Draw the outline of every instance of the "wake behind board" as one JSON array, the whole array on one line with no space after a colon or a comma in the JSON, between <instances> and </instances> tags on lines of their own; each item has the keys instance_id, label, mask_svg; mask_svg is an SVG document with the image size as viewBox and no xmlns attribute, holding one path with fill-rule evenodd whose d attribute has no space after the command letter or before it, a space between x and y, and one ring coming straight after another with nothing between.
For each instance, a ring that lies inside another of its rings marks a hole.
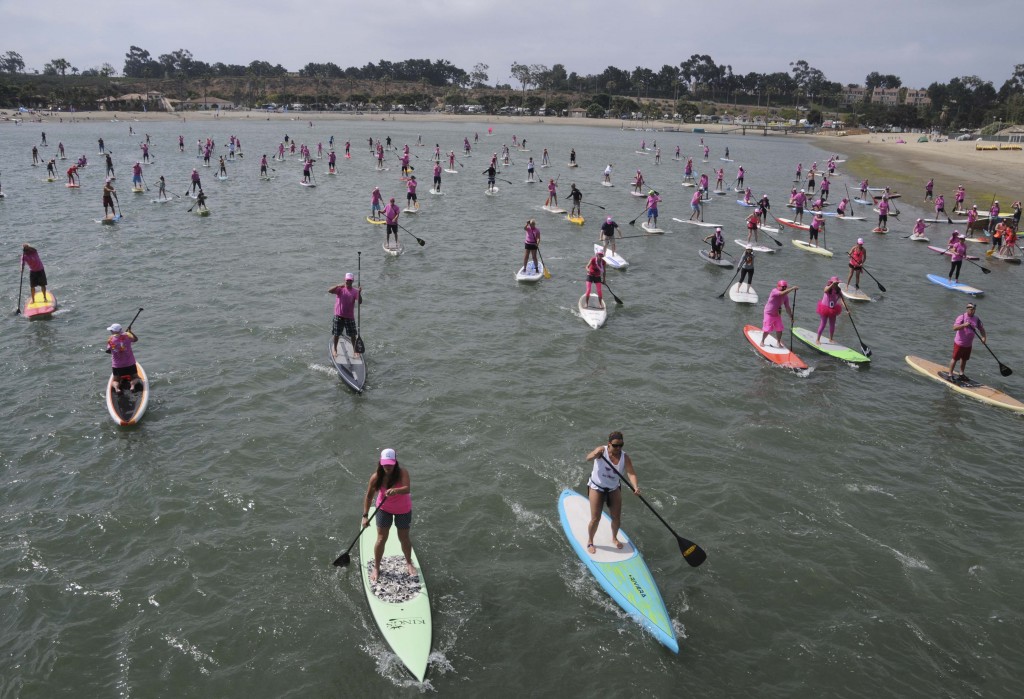
<instances>
[{"instance_id":1,"label":"wake behind board","mask_svg":"<svg viewBox=\"0 0 1024 699\"><path fill-rule=\"evenodd\" d=\"M809 367L792 351L778 343L773 335L769 334L762 346L761 343L762 337L765 333L759 327L752 325L746 325L743 330L744 335L757 352L774 364L794 370L803 370Z\"/></svg>"},{"instance_id":2,"label":"wake behind board","mask_svg":"<svg viewBox=\"0 0 1024 699\"><path fill-rule=\"evenodd\" d=\"M418 575L410 578L397 535L393 531L385 544L379 575L376 583L371 583L369 576L374 558L375 536L364 535L359 538L359 561L363 586L371 613L385 641L417 681L422 682L427 672L432 636L432 618L428 591L415 548L411 552L412 563Z\"/></svg>"},{"instance_id":3,"label":"wake behind board","mask_svg":"<svg viewBox=\"0 0 1024 699\"><path fill-rule=\"evenodd\" d=\"M988 404L1024 414L1024 403L999 390L968 379L950 381L947 367L913 355L908 355L904 358L908 364L917 371L926 376L947 386L957 392Z\"/></svg>"},{"instance_id":4,"label":"wake behind board","mask_svg":"<svg viewBox=\"0 0 1024 699\"><path fill-rule=\"evenodd\" d=\"M362 355L357 356L350 339L344 334L339 337L336 356L333 350L333 338L328 339L328 354L340 378L350 387L358 393L362 393L366 379L366 365Z\"/></svg>"},{"instance_id":5,"label":"wake behind board","mask_svg":"<svg viewBox=\"0 0 1024 699\"><path fill-rule=\"evenodd\" d=\"M817 333L808 329L797 327L793 327L793 335L815 349L823 353L841 360L853 363L865 363L870 362L870 358L860 352L830 340L826 337L822 337L820 343L816 339Z\"/></svg>"},{"instance_id":6,"label":"wake behind board","mask_svg":"<svg viewBox=\"0 0 1024 699\"><path fill-rule=\"evenodd\" d=\"M574 551L605 591L635 620L667 648L678 654L678 643L675 632L659 590L642 556L626 533L620 529L618 533L622 548L617 548L611 537L611 518L604 511L594 538L595 553L589 553L586 547L590 508L588 499L567 488L560 496L558 506L560 520L564 531Z\"/></svg>"},{"instance_id":7,"label":"wake behind board","mask_svg":"<svg viewBox=\"0 0 1024 699\"><path fill-rule=\"evenodd\" d=\"M57 306L55 298L48 289L45 294L41 291L35 293L26 301L23 313L26 319L41 319L50 318L55 311Z\"/></svg>"},{"instance_id":8,"label":"wake behind board","mask_svg":"<svg viewBox=\"0 0 1024 699\"><path fill-rule=\"evenodd\" d=\"M934 274L926 274L928 280L935 284L939 285L952 290L959 291L966 294L974 296L979 296L985 293L981 290L965 284L962 284L957 281L952 281L947 278Z\"/></svg>"}]
</instances>

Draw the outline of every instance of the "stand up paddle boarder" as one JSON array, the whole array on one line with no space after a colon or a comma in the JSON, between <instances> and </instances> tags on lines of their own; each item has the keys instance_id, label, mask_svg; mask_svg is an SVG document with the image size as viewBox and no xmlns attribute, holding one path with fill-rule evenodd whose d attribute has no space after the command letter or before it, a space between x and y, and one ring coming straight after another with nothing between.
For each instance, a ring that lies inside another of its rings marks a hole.
<instances>
[{"instance_id":1,"label":"stand up paddle boarder","mask_svg":"<svg viewBox=\"0 0 1024 699\"><path fill-rule=\"evenodd\" d=\"M336 296L332 327L333 343L333 355L337 357L337 347L340 336L343 332L348 335L352 343L354 355L358 357L360 352L356 351L358 331L355 320L355 307L357 303L361 305L363 301L362 294L362 287L353 287L354 275L350 272L345 274L343 285L336 285L328 289L328 293Z\"/></svg>"},{"instance_id":2,"label":"stand up paddle boarder","mask_svg":"<svg viewBox=\"0 0 1024 699\"><path fill-rule=\"evenodd\" d=\"M528 271L528 261L532 256L534 269L541 270L538 260L538 251L541 238L541 234L534 219L529 219L524 226L525 236L524 246L523 269Z\"/></svg>"},{"instance_id":3,"label":"stand up paddle boarder","mask_svg":"<svg viewBox=\"0 0 1024 699\"><path fill-rule=\"evenodd\" d=\"M624 474L629 480L634 494L639 496L638 478L631 459L623 450L624 438L622 432L614 431L609 434L607 444L597 447L587 454L586 460L593 462L592 470L588 483L588 491L591 517L588 526L588 537L586 549L591 554L596 554L597 550L594 544L594 538L600 522L603 509L606 503L611 517L611 527L612 543L617 549L623 548L623 544L618 538L618 532L621 526L622 499L621 482L618 474Z\"/></svg>"},{"instance_id":4,"label":"stand up paddle boarder","mask_svg":"<svg viewBox=\"0 0 1024 699\"><path fill-rule=\"evenodd\" d=\"M987 335L981 319L976 317L976 306L973 302L966 305L966 311L955 319L952 329L955 330L953 354L949 370L949 381L954 382L968 380L965 374L966 363L970 357L974 338L976 334L982 342L987 344ZM958 378L954 378L954 369L958 360L960 364L960 374Z\"/></svg>"},{"instance_id":5,"label":"stand up paddle boarder","mask_svg":"<svg viewBox=\"0 0 1024 699\"><path fill-rule=\"evenodd\" d=\"M46 299L47 287L47 279L44 266L38 253L37 249L27 243L23 243L23 253L21 257L21 266L23 271L25 266L28 266L30 273L29 277L30 287L30 301L35 300L36 286L40 287L44 301Z\"/></svg>"},{"instance_id":6,"label":"stand up paddle boarder","mask_svg":"<svg viewBox=\"0 0 1024 699\"><path fill-rule=\"evenodd\" d=\"M125 331L119 323L114 323L106 329L111 334L108 338L105 351L112 355L112 373L116 380L125 375L131 377L131 391L135 393L143 388L138 373L132 345L140 339L130 329ZM116 395L122 395L120 382L116 381L113 389Z\"/></svg>"},{"instance_id":7,"label":"stand up paddle boarder","mask_svg":"<svg viewBox=\"0 0 1024 699\"><path fill-rule=\"evenodd\" d=\"M776 342L779 347L784 347L781 339L784 328L781 311L784 305L793 323L793 314L788 295L797 291L799 287L795 286L789 286L787 280L779 280L775 288L771 292L765 304L763 311L762 336L760 344L763 348L770 333L775 335Z\"/></svg>"},{"instance_id":8,"label":"stand up paddle boarder","mask_svg":"<svg viewBox=\"0 0 1024 699\"><path fill-rule=\"evenodd\" d=\"M841 291L839 287L840 279L836 276L832 276L825 285L823 296L818 302L817 310L820 320L816 338L816 343L820 345L822 333L828 323L829 329L829 342L833 341L836 319L843 309Z\"/></svg>"},{"instance_id":9,"label":"stand up paddle boarder","mask_svg":"<svg viewBox=\"0 0 1024 699\"><path fill-rule=\"evenodd\" d=\"M360 527L367 527L369 523L369 514L372 501L376 506L375 522L377 529L377 539L374 546L374 562L369 574L370 583L376 583L385 546L389 536L392 523L396 527L402 551L406 560L406 572L411 577L417 577L417 572L412 560L412 545L410 535L412 517L411 486L409 472L399 464L395 450L387 447L381 453L375 473L370 477L364 503Z\"/></svg>"},{"instance_id":10,"label":"stand up paddle boarder","mask_svg":"<svg viewBox=\"0 0 1024 699\"><path fill-rule=\"evenodd\" d=\"M859 284L864 263L866 262L867 254L864 244L864 238L858 238L856 245L852 247L848 253L850 270L848 274L847 287L849 287L851 280L856 276L854 288L859 290Z\"/></svg>"}]
</instances>

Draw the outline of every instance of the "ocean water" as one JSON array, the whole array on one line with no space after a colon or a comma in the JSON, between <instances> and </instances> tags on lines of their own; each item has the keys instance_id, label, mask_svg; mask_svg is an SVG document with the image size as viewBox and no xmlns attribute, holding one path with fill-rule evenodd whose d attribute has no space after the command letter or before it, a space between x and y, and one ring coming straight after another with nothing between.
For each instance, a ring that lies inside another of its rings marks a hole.
<instances>
[{"instance_id":1,"label":"ocean water","mask_svg":"<svg viewBox=\"0 0 1024 699\"><path fill-rule=\"evenodd\" d=\"M824 164L829 152L799 138L705 134L712 162L700 163L698 135L530 124L269 121L250 119L2 125L0 137L3 297L0 549L0 697L486 695L1015 697L1024 638L1020 599L1022 514L1021 417L955 394L907 367L906 353L944 362L966 297L928 283L925 273L946 273L944 259L905 239L917 211L913 192L887 236L872 234L873 222L828 221L825 243L838 252L832 260L800 252L781 230L776 254L758 256L754 283L763 298L779 277L797 285L796 324L816 328L815 306L829 275L846 276L845 250L865 236L869 269L887 290L864 278L872 303L851 305L861 339L873 350L872 365L857 369L795 344L812 369L800 376L767 364L742 337L743 324L760 322L760 309L718 298L733 275L698 258L706 230L671 221L690 216L675 145L696 156L697 172L721 165L730 184L742 164L756 196L767 192L781 216L796 162ZM582 457L615 429L622 430L645 496L680 534L703 545L709 560L696 570L681 560L674 538L642 504L627 494L623 522L654 573L680 638L680 655L668 653L617 608L576 559L558 524L556 502L563 487L583 489L590 468ZM362 496L380 448L393 446L413 478L413 538L434 603L434 648L426 683L410 680L369 616L355 566L330 566L358 532ZM599 223L608 213L632 236L644 203L629 196L628 178L638 167L662 196L662 235L621 241L629 269L607 273L622 306L610 301L606 327L591 331L574 310ZM990 275L967 263L960 278L985 290L978 310L999 360L1018 371L1005 379L982 346L968 364L971 377L1024 397L1018 268L983 259ZM139 307L136 354L153 381L149 412L137 428L116 428L103 407L106 326L129 321ZM385 257L382 230L365 222L372 187L404 200L397 164L377 173L365 139L388 136L413 148L422 212L403 216L405 255ZM366 296L360 313L369 371L366 393L356 396L338 380L325 353L333 306L326 289L357 270ZM301 188L299 160L273 163L275 180L257 179L259 154L272 152L286 134L307 145L353 142L335 177L316 164L317 188ZM50 321L29 322L16 315L20 245L39 247L60 309ZM574 181L586 196L583 228L543 211L545 186L525 184L525 156L539 161L546 146L563 200ZM88 155L80 191L41 181L45 168L29 166L42 129L72 157ZM536 217L551 279L517 285L524 222ZM99 136L113 149L123 222L101 227ZM240 137L244 154L221 182L195 158L195 140L214 137L223 155L230 134ZM199 166L212 216L187 214L191 199L151 204L160 174L179 196ZM498 196L484 197L486 158L514 135L529 142L500 175ZM705 219L724 224L733 255L745 212L729 194L706 206ZM459 152L458 175L444 175L444 197L429 196L432 144ZM148 194L130 193L130 168L148 131L157 161L145 167ZM853 328L843 316L835 339L859 348ZM662 146L662 163L636 153L642 140ZM462 138L480 134L471 159L462 156ZM836 201L857 172L833 182ZM598 184L610 162L615 188ZM581 167L565 167L572 147Z\"/></svg>"}]
</instances>

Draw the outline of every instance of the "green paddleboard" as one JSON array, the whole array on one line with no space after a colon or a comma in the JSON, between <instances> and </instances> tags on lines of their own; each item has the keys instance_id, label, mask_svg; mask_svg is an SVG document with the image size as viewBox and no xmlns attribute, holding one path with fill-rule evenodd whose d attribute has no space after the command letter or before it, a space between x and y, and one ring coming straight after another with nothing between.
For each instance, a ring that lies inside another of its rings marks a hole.
<instances>
[{"instance_id":1,"label":"green paddleboard","mask_svg":"<svg viewBox=\"0 0 1024 699\"><path fill-rule=\"evenodd\" d=\"M794 336L815 349L823 353L841 360L854 363L870 363L870 358L858 351L835 342L830 342L824 334L820 343L816 342L817 332L794 326L793 331Z\"/></svg>"}]
</instances>

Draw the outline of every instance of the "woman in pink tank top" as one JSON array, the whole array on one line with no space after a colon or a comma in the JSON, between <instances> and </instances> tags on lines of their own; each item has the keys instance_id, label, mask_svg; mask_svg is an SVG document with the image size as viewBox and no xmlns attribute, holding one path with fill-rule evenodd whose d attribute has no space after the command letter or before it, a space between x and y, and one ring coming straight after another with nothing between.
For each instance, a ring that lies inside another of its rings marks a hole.
<instances>
[{"instance_id":1,"label":"woman in pink tank top","mask_svg":"<svg viewBox=\"0 0 1024 699\"><path fill-rule=\"evenodd\" d=\"M402 550L406 560L407 571L410 577L417 577L417 572L411 558L412 548L410 533L412 514L409 473L399 465L395 449L387 448L381 452L376 471L370 479L365 497L361 527L368 527L371 501L376 503L375 520L377 528L377 539L374 546L374 563L369 575L371 582L376 582L380 569L381 561L392 523L396 525Z\"/></svg>"}]
</instances>

